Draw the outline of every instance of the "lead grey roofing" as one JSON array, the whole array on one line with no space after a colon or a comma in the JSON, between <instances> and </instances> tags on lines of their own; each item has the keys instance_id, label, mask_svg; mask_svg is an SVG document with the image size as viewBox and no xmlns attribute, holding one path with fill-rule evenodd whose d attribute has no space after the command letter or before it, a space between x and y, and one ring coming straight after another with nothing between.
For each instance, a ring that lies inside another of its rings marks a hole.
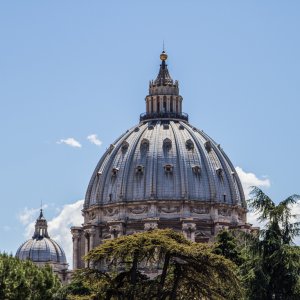
<instances>
[{"instance_id":1,"label":"lead grey roofing","mask_svg":"<svg viewBox=\"0 0 300 300\"><path fill-rule=\"evenodd\" d=\"M28 259L34 262L49 262L65 264L67 263L64 251L55 241L49 238L44 238L38 239L31 239L25 242L21 245L17 251L16 256L17 257L22 260L26 260Z\"/></svg>"},{"instance_id":2,"label":"lead grey roofing","mask_svg":"<svg viewBox=\"0 0 300 300\"><path fill-rule=\"evenodd\" d=\"M173 120L156 120L141 123L125 133L111 145L100 160L93 174L88 187L84 205L84 209L94 205L125 201L129 202L153 199L162 200L180 200L185 199L208 202L215 202L246 207L243 190L235 169L229 159L220 147L209 136L185 122ZM142 166L143 172L138 174L135 167ZM171 172L166 172L165 165L171 165ZM142 147L146 140L149 144L148 148ZM194 172L194 166L199 169L199 173Z\"/></svg>"}]
</instances>

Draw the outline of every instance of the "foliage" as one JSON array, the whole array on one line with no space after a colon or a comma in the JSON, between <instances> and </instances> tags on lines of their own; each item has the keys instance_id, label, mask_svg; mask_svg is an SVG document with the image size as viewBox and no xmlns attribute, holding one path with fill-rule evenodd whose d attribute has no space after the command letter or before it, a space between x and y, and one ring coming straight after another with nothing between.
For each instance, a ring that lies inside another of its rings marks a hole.
<instances>
[{"instance_id":1,"label":"foliage","mask_svg":"<svg viewBox=\"0 0 300 300\"><path fill-rule=\"evenodd\" d=\"M89 288L84 286L82 281L74 280L70 283L70 284L62 286L54 295L54 300L66 300L68 295L91 296L90 295L90 290ZM79 298L82 299L84 298Z\"/></svg>"},{"instance_id":2,"label":"foliage","mask_svg":"<svg viewBox=\"0 0 300 300\"><path fill-rule=\"evenodd\" d=\"M225 230L220 232L216 238L216 242L212 245L193 243L185 239L182 235L170 230L157 230L135 234L108 241L89 252L86 258L93 267L79 270L75 273L72 283L65 290L65 299L73 300L102 299L132 299L169 299L199 299L212 300L216 299L279 300L293 300L300 299L300 247L293 245L293 239L300 234L300 223L294 221L296 217L292 215L292 206L300 197L294 194L276 205L273 201L258 188L253 188L252 197L249 201L249 206L259 215L259 219L263 224L263 228L256 234Z\"/></svg>"},{"instance_id":3,"label":"foliage","mask_svg":"<svg viewBox=\"0 0 300 300\"><path fill-rule=\"evenodd\" d=\"M213 253L210 246L191 242L185 239L182 235L171 230L153 230L108 241L89 252L86 259L95 265L95 268L89 268L78 271L74 277L74 282L82 282L84 287L89 289L89 295L79 295L73 292L69 294L68 299L187 299L242 299L241 290L236 273L236 266L230 261L219 255Z\"/></svg>"},{"instance_id":4,"label":"foliage","mask_svg":"<svg viewBox=\"0 0 300 300\"><path fill-rule=\"evenodd\" d=\"M39 299L47 300L53 299L53 295L60 286L60 282L56 275L53 274L52 269L48 266L42 267L38 267L30 261L22 261L10 255L4 254L0 254L0 299L15 300L15 299L30 300L41 300Z\"/></svg>"},{"instance_id":5,"label":"foliage","mask_svg":"<svg viewBox=\"0 0 300 300\"><path fill-rule=\"evenodd\" d=\"M225 230L221 230L218 234L216 238L216 242L213 246L213 253L220 255L221 255L235 263L235 264L239 266L244 262L244 258L242 254L242 248L239 241L239 238L235 236L233 231Z\"/></svg>"},{"instance_id":6,"label":"foliage","mask_svg":"<svg viewBox=\"0 0 300 300\"><path fill-rule=\"evenodd\" d=\"M252 192L253 198L249 200L250 207L259 214L259 220L265 223L264 227L257 236L249 236L247 240L248 246L247 260L242 267L242 271L244 275L244 282L248 292L248 298L253 300L272 299L300 299L300 276L300 248L292 243L295 236L299 235L300 226L300 222L293 222L293 217L291 209L291 205L295 203L300 196L295 195L291 196L281 202L277 205L265 194L259 188L253 188Z\"/></svg>"}]
</instances>

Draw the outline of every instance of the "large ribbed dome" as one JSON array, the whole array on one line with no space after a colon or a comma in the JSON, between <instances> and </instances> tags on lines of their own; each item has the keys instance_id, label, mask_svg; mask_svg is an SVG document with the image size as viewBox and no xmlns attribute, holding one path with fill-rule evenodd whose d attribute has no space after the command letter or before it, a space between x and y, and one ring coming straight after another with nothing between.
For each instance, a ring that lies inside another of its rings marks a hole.
<instances>
[{"instance_id":1,"label":"large ribbed dome","mask_svg":"<svg viewBox=\"0 0 300 300\"><path fill-rule=\"evenodd\" d=\"M161 200L165 199L180 200L184 199L189 200L216 202L244 206L244 194L238 177L232 164L220 146L203 132L195 128L185 121L178 119L154 119L144 121L124 134L106 151L96 168L87 192L85 203L85 208L95 205L112 203L122 201L136 201L156 199Z\"/></svg>"},{"instance_id":2,"label":"large ribbed dome","mask_svg":"<svg viewBox=\"0 0 300 300\"><path fill-rule=\"evenodd\" d=\"M166 199L179 200L183 199L210 202L216 202L244 206L244 196L240 181L232 164L220 146L202 131L197 129L188 123L188 115L182 112L182 98L179 94L178 82L173 80L170 75L166 64L167 54L163 51L161 58L162 62L156 80L149 83L149 94L146 98L146 113L141 115L139 124L128 131L113 143L100 160L93 174L87 191L84 208L88 208L94 205L107 204L122 201L129 202L155 199L160 200Z\"/></svg>"},{"instance_id":3,"label":"large ribbed dome","mask_svg":"<svg viewBox=\"0 0 300 300\"><path fill-rule=\"evenodd\" d=\"M33 237L22 244L19 248L16 253L16 257L22 260L26 260L29 259L35 263L43 265L43 264L48 263L54 266L58 269L67 269L67 263L65 254L63 249L54 240L49 237L47 229L47 222L43 215L42 209L39 216L36 221L35 230Z\"/></svg>"},{"instance_id":4,"label":"large ribbed dome","mask_svg":"<svg viewBox=\"0 0 300 300\"><path fill-rule=\"evenodd\" d=\"M84 224L80 227L72 227L73 245L74 269L88 266L88 262L82 261L82 256L105 240L145 230L171 228L184 234L186 238L198 242L206 242L213 239L221 228L238 228L242 230L251 230L250 226L246 221L246 206L243 190L239 179L234 167L220 146L206 134L189 123L187 114L182 111L182 105L183 99L179 93L179 82L173 80L168 70L166 62L168 55L164 52L160 55L161 63L158 75L149 85L149 92L145 99L146 107L146 112L140 115L140 123L128 130L114 142L109 147L101 158L92 175L87 191L83 208Z\"/></svg>"}]
</instances>

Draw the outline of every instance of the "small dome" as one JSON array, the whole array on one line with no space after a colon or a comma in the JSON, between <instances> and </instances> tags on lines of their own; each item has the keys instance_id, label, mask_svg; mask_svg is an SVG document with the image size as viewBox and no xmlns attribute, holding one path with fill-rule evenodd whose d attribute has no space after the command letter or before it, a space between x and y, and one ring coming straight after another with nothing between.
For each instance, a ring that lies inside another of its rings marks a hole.
<instances>
[{"instance_id":1,"label":"small dome","mask_svg":"<svg viewBox=\"0 0 300 300\"><path fill-rule=\"evenodd\" d=\"M28 259L34 262L39 263L45 263L49 262L53 263L66 264L66 257L64 252L62 248L53 240L49 238L44 237L40 239L36 239L32 238L21 245L17 251L16 256L17 257L22 260L26 260Z\"/></svg>"},{"instance_id":2,"label":"small dome","mask_svg":"<svg viewBox=\"0 0 300 300\"><path fill-rule=\"evenodd\" d=\"M46 219L44 218L42 208L40 214L36 222L35 227L35 231L32 239L28 240L22 244L19 248L16 253L16 257L22 260L26 260L28 259L35 263L41 264L47 263L52 264L59 266L63 269L67 269L67 263L65 254L61 246L57 244L54 240L49 237L47 229L48 228Z\"/></svg>"}]
</instances>

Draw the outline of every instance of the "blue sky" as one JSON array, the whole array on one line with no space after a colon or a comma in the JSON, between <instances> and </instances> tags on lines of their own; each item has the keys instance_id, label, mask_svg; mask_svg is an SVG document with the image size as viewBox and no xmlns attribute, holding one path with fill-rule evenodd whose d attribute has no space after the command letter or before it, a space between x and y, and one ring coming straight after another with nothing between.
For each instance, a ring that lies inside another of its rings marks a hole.
<instances>
[{"instance_id":1,"label":"blue sky","mask_svg":"<svg viewBox=\"0 0 300 300\"><path fill-rule=\"evenodd\" d=\"M42 201L48 206L45 215L50 219L55 218L64 207L83 198L92 172L105 149L122 133L138 122L140 113L144 112L144 98L147 93L148 81L156 76L159 66L159 57L164 39L169 58L168 62L171 75L180 82L180 91L184 99L183 110L189 114L191 123L204 131L221 144L235 165L263 180L267 178L272 183L266 190L276 202L293 193L300 193L299 182L300 177L299 98L300 43L299 39L300 19L300 1L294 1L62 1L29 1L0 1L0 125L1 145L0 168L0 196L2 207L0 214L1 251L15 252L22 240L28 224L24 220L24 213L31 212L30 218L36 217L36 210ZM83 147L73 147L57 142L73 137ZM102 144L96 146L86 138L95 133Z\"/></svg>"}]
</instances>

